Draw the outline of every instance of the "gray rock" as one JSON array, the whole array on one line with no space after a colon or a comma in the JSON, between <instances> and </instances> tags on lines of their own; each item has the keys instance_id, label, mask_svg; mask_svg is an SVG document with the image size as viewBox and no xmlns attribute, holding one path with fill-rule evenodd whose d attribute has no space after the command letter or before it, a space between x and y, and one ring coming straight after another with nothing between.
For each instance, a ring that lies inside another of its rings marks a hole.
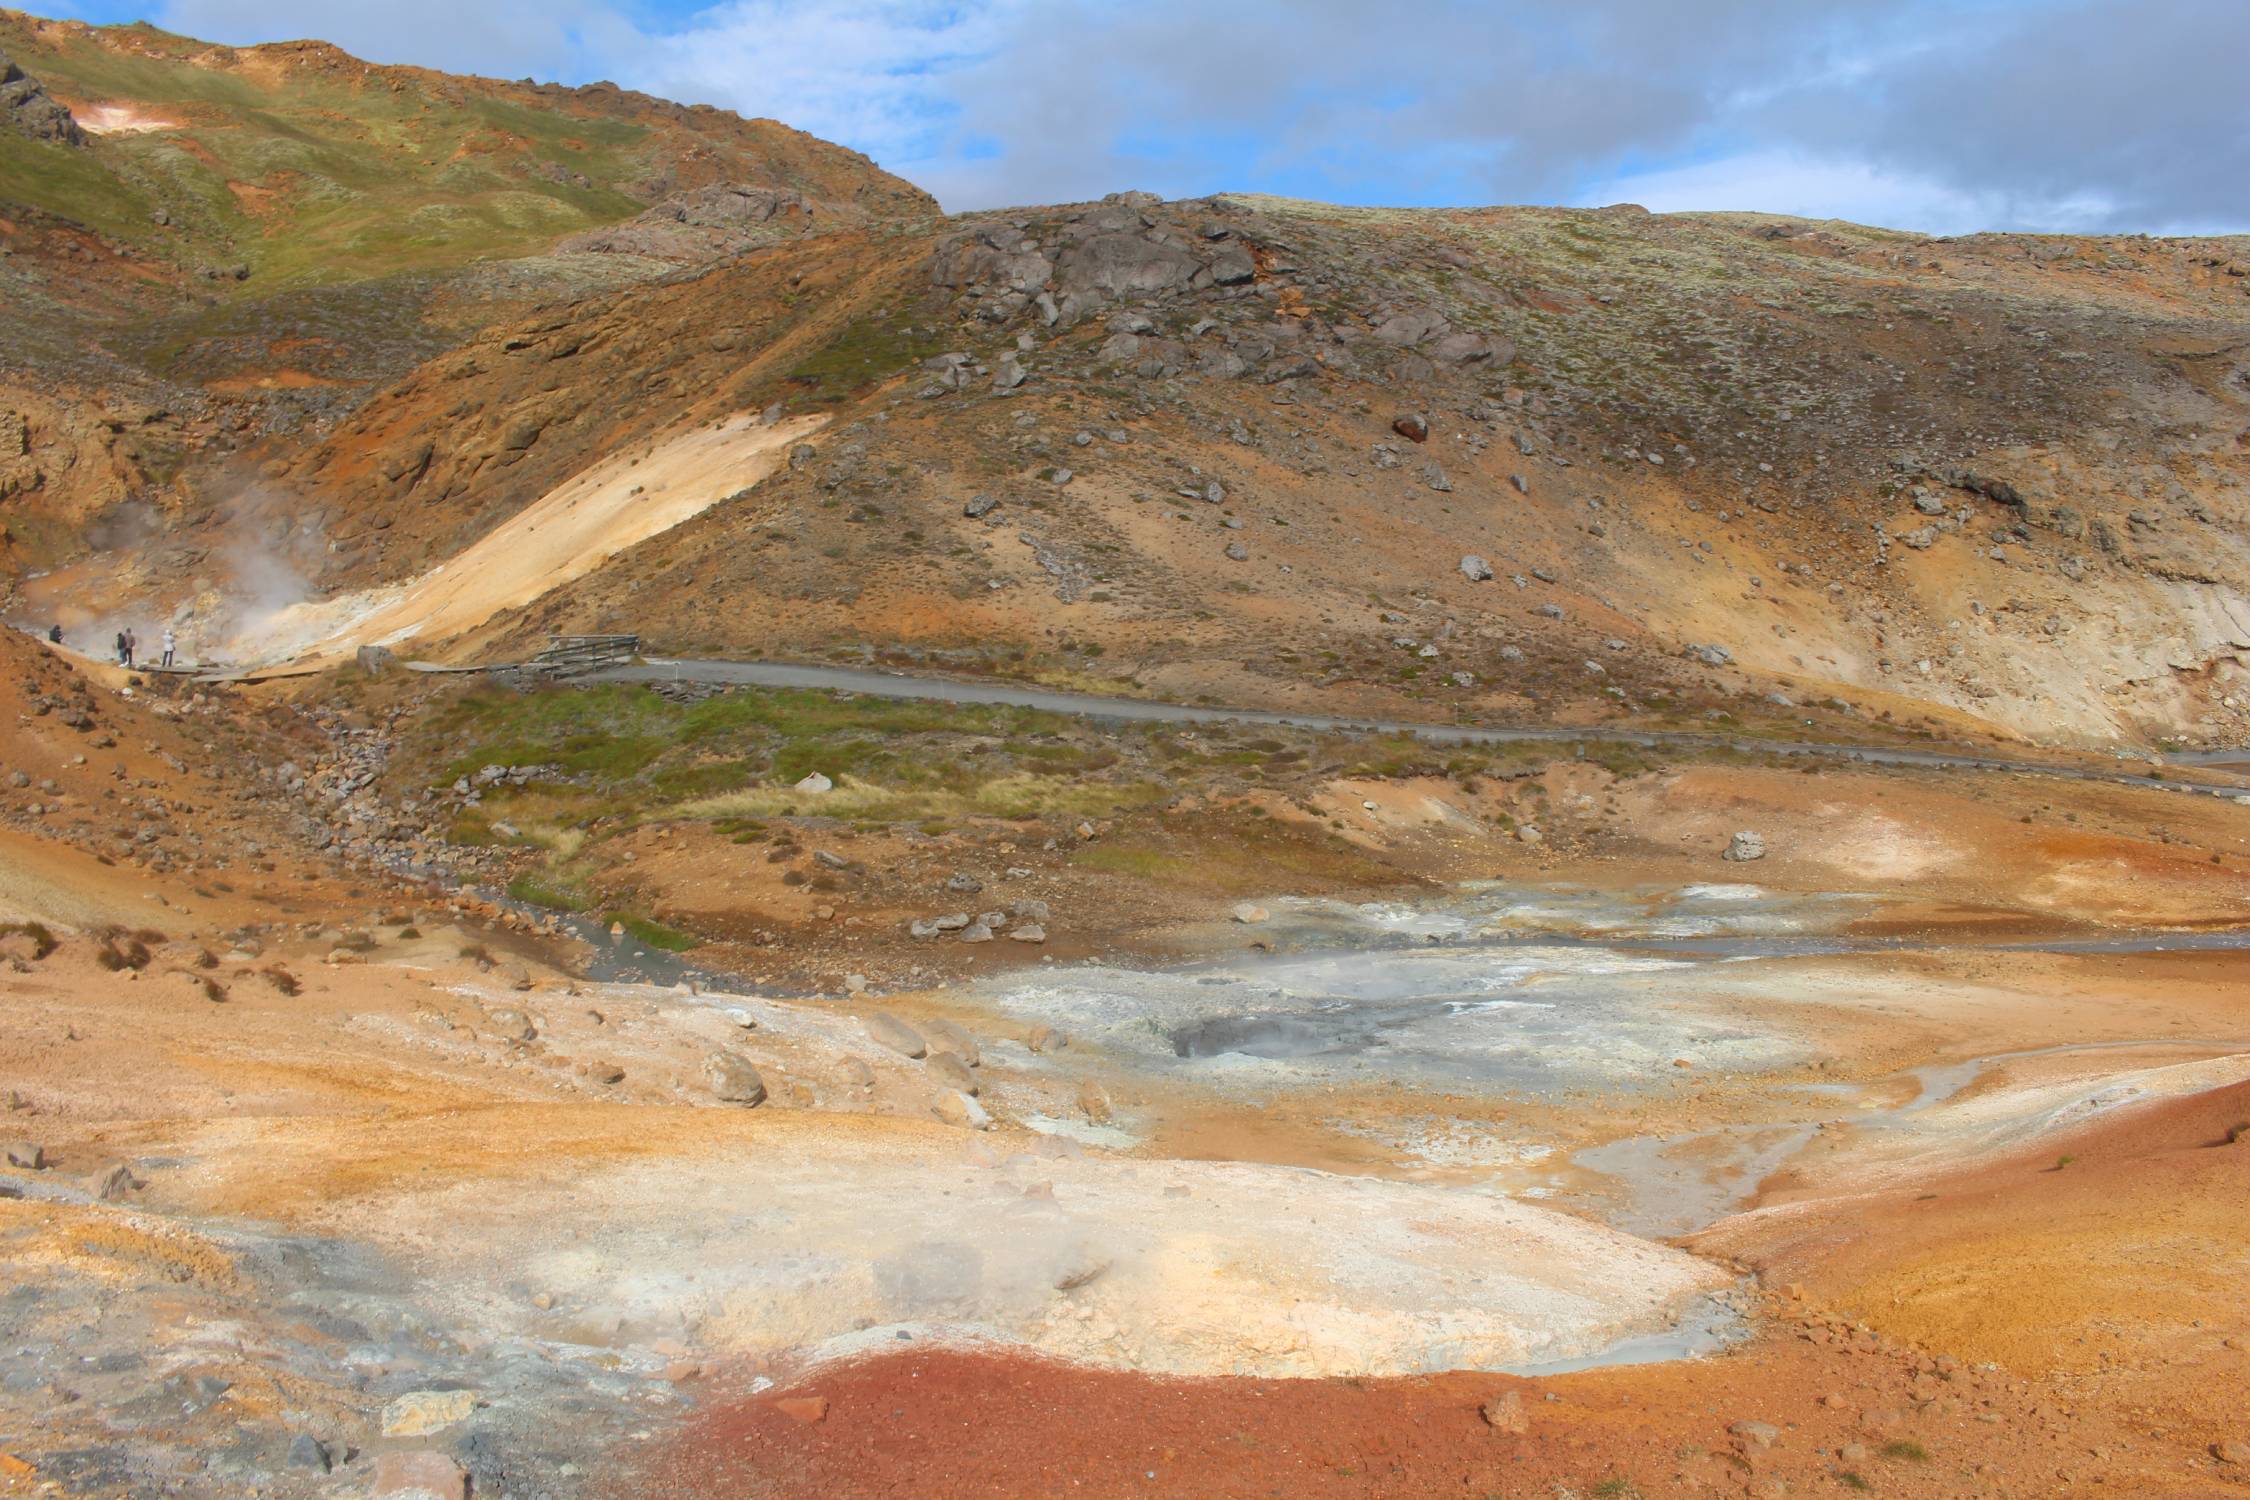
<instances>
[{"instance_id":1,"label":"gray rock","mask_svg":"<svg viewBox=\"0 0 2250 1500\"><path fill-rule=\"evenodd\" d=\"M945 889L950 892L965 894L973 894L981 892L984 888L981 880L966 871L956 871L945 881Z\"/></svg>"},{"instance_id":2,"label":"gray rock","mask_svg":"<svg viewBox=\"0 0 2250 1500\"><path fill-rule=\"evenodd\" d=\"M977 1096L980 1087L976 1076L961 1058L948 1050L930 1054L925 1064L928 1071L946 1085L972 1097Z\"/></svg>"},{"instance_id":3,"label":"gray rock","mask_svg":"<svg viewBox=\"0 0 2250 1500\"><path fill-rule=\"evenodd\" d=\"M291 1440L285 1460L288 1467L326 1474L332 1468L332 1457L326 1445L308 1433L297 1433Z\"/></svg>"},{"instance_id":4,"label":"gray rock","mask_svg":"<svg viewBox=\"0 0 2250 1500\"><path fill-rule=\"evenodd\" d=\"M923 1033L946 1051L956 1056L970 1068L981 1065L981 1049L975 1037L952 1021L941 1017L926 1019L921 1026Z\"/></svg>"},{"instance_id":5,"label":"gray rock","mask_svg":"<svg viewBox=\"0 0 2250 1500\"><path fill-rule=\"evenodd\" d=\"M998 498L985 494L978 494L963 505L963 515L970 519L982 518L993 510L999 503Z\"/></svg>"},{"instance_id":6,"label":"gray rock","mask_svg":"<svg viewBox=\"0 0 2250 1500\"><path fill-rule=\"evenodd\" d=\"M926 1056L928 1049L926 1041L915 1029L888 1012L877 1012L863 1018L863 1024L870 1038L883 1046L910 1058L918 1059Z\"/></svg>"},{"instance_id":7,"label":"gray rock","mask_svg":"<svg viewBox=\"0 0 2250 1500\"><path fill-rule=\"evenodd\" d=\"M980 922L975 922L963 929L959 934L960 942L974 944L985 943L993 940L994 934L991 928Z\"/></svg>"},{"instance_id":8,"label":"gray rock","mask_svg":"<svg viewBox=\"0 0 2250 1500\"><path fill-rule=\"evenodd\" d=\"M1073 292L1096 291L1119 297L1144 297L1184 288L1203 266L1181 246L1150 241L1141 233L1095 234L1065 252L1058 279L1064 290Z\"/></svg>"},{"instance_id":9,"label":"gray rock","mask_svg":"<svg viewBox=\"0 0 2250 1500\"><path fill-rule=\"evenodd\" d=\"M1227 544L1224 550L1224 555L1231 560L1239 562L1247 561L1250 557L1247 549L1242 543L1236 542Z\"/></svg>"},{"instance_id":10,"label":"gray rock","mask_svg":"<svg viewBox=\"0 0 2250 1500\"><path fill-rule=\"evenodd\" d=\"M1044 925L1035 922L1019 924L1007 934L1010 940L1030 944L1043 944L1046 940Z\"/></svg>"},{"instance_id":11,"label":"gray rock","mask_svg":"<svg viewBox=\"0 0 2250 1500\"><path fill-rule=\"evenodd\" d=\"M1745 830L1734 833L1722 857L1730 861L1742 862L1753 861L1765 857L1767 850L1762 835L1754 831Z\"/></svg>"},{"instance_id":12,"label":"gray rock","mask_svg":"<svg viewBox=\"0 0 2250 1500\"><path fill-rule=\"evenodd\" d=\"M1222 286L1238 285L1254 281L1256 274L1256 267L1252 256L1239 246L1230 246L1215 256L1210 265L1211 278L1214 284Z\"/></svg>"},{"instance_id":13,"label":"gray rock","mask_svg":"<svg viewBox=\"0 0 2250 1500\"><path fill-rule=\"evenodd\" d=\"M722 1101L753 1107L765 1101L767 1092L761 1076L753 1065L743 1058L729 1052L713 1052L705 1059L704 1078L713 1095Z\"/></svg>"},{"instance_id":14,"label":"gray rock","mask_svg":"<svg viewBox=\"0 0 2250 1500\"><path fill-rule=\"evenodd\" d=\"M1043 922L1049 920L1051 915L1048 903L1034 898L1020 898L1011 903L1010 912L1017 919Z\"/></svg>"},{"instance_id":15,"label":"gray rock","mask_svg":"<svg viewBox=\"0 0 2250 1500\"><path fill-rule=\"evenodd\" d=\"M942 1122L962 1128L981 1130L990 1129L993 1123L989 1113L973 1098L956 1090L949 1090L940 1095L932 1107L932 1111Z\"/></svg>"},{"instance_id":16,"label":"gray rock","mask_svg":"<svg viewBox=\"0 0 2250 1500\"><path fill-rule=\"evenodd\" d=\"M1464 577L1471 581L1489 581L1495 576L1488 562L1480 555L1470 554L1462 557L1459 568Z\"/></svg>"},{"instance_id":17,"label":"gray rock","mask_svg":"<svg viewBox=\"0 0 2250 1500\"><path fill-rule=\"evenodd\" d=\"M1730 665L1734 660L1732 653L1727 648L1714 644L1691 644L1686 649L1686 654L1707 665L1718 667Z\"/></svg>"}]
</instances>

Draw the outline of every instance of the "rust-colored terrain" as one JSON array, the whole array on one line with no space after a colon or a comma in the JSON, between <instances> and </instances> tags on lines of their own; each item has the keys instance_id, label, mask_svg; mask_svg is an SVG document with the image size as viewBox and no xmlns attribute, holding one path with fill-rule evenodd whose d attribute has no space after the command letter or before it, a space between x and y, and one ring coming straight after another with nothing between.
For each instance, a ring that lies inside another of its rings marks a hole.
<instances>
[{"instance_id":1,"label":"rust-colored terrain","mask_svg":"<svg viewBox=\"0 0 2250 1500\"><path fill-rule=\"evenodd\" d=\"M781 126L595 86L570 90L368 65L315 41L244 49L0 12L0 615L0 1226L0 1495L368 1497L2232 1495L2249 1484L2250 967L2250 251L2239 238L1934 237L1772 216L1570 209L1372 210L1226 194L953 215L863 157ZM633 634L642 666L578 677L523 667L554 635ZM880 669L926 680L743 681L745 661ZM1252 721L1023 696L1034 689L1311 717ZM1431 729L1513 727L1568 735L1463 742Z\"/></svg>"}]
</instances>

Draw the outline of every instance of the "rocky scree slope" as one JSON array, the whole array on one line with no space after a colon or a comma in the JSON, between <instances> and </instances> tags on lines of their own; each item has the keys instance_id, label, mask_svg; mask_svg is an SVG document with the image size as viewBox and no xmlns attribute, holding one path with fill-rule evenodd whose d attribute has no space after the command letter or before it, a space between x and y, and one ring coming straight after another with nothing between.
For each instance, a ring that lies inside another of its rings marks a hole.
<instances>
[{"instance_id":1,"label":"rocky scree slope","mask_svg":"<svg viewBox=\"0 0 2250 1500\"><path fill-rule=\"evenodd\" d=\"M634 629L677 649L899 655L1185 695L1361 702L1402 711L1699 718L1721 704L1784 713L1810 702L2072 741L2171 733L2226 741L2246 728L2250 496L2250 250L2239 241L1920 236L1751 215L1650 215L1635 209L1356 210L1252 197L1175 202L1124 193L1097 204L890 226L752 249L707 271L554 308L440 357L370 403L278 474L341 538L325 582L339 588L411 577L602 454L749 408L835 415L784 472L533 606L512 629Z\"/></svg>"}]
</instances>

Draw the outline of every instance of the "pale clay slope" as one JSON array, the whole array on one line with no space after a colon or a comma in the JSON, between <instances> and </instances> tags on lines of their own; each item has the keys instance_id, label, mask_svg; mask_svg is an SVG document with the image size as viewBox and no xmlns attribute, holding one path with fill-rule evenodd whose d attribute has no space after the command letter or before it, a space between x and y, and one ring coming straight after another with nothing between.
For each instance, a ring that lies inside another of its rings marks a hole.
<instances>
[{"instance_id":1,"label":"pale clay slope","mask_svg":"<svg viewBox=\"0 0 2250 1500\"><path fill-rule=\"evenodd\" d=\"M460 553L411 582L291 607L258 620L221 652L243 660L336 659L367 643L395 647L413 640L437 642L471 631L505 610L526 606L554 588L593 571L610 558L701 513L720 500L757 482L778 467L792 445L818 430L826 418L806 417L766 425L754 414L740 414L717 425L700 426L646 451L622 451L576 474Z\"/></svg>"}]
</instances>

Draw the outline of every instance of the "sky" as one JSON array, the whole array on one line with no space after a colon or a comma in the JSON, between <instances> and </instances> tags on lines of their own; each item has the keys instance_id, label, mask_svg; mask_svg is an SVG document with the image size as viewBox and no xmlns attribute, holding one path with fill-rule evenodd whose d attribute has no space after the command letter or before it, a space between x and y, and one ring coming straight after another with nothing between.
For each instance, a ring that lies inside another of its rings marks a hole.
<instances>
[{"instance_id":1,"label":"sky","mask_svg":"<svg viewBox=\"0 0 2250 1500\"><path fill-rule=\"evenodd\" d=\"M51 0L39 9L99 22L146 19L175 32L239 45L316 34L372 60L575 84L601 79L678 100L771 117L856 149L935 194L949 211L1080 200L1131 187L1174 197L1249 190L1367 205L1637 202L1653 210L1754 209L1949 234L1987 229L2175 233L2250 232L2250 0L1390 0L427 0Z\"/></svg>"}]
</instances>

